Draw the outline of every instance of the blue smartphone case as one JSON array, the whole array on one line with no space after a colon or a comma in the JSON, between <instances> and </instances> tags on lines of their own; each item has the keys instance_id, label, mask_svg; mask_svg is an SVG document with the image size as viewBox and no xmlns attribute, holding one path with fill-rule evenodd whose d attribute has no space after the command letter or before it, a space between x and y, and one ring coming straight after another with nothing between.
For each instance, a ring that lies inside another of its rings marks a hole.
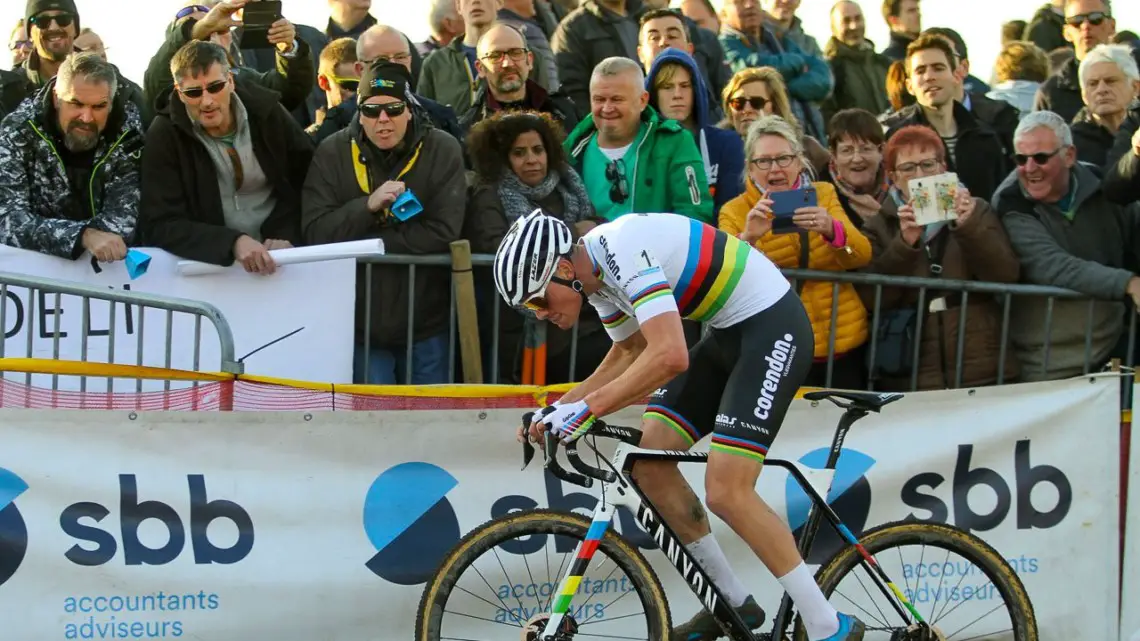
<instances>
[{"instance_id":1,"label":"blue smartphone case","mask_svg":"<svg viewBox=\"0 0 1140 641\"><path fill-rule=\"evenodd\" d=\"M773 202L771 207L774 217L772 228L772 233L793 233L799 231L792 219L796 210L805 207L813 207L818 206L817 194L814 187L807 187L796 190L776 192L769 192L764 196Z\"/></svg>"}]
</instances>

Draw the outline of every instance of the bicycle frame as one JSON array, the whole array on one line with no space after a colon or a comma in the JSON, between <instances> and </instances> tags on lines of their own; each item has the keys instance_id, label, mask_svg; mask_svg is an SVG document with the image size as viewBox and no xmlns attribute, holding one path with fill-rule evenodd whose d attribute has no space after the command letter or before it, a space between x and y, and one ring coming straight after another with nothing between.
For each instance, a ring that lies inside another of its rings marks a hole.
<instances>
[{"instance_id":1,"label":"bicycle frame","mask_svg":"<svg viewBox=\"0 0 1140 641\"><path fill-rule=\"evenodd\" d=\"M575 549L575 559L560 581L550 618L546 623L541 639L555 639L590 562L613 519L615 508L626 507L658 546L704 606L732 639L754 639L751 630L729 604L701 566L689 553L676 534L660 517L652 504L632 479L632 468L639 461L658 461L708 463L708 453L645 449L621 442L613 458L613 469L621 471L608 482L603 479L599 500L586 536ZM811 469L787 460L768 458L764 466L784 468L804 490L812 504L806 524L799 541L800 553L806 558L819 527L821 513L845 542L856 548L862 557L861 562L880 590L907 624L923 624L924 619L838 517L824 498L830 490L833 474L829 474L822 494L809 480L805 471ZM851 408L841 417L825 467L828 472L834 471L847 433L855 421L867 414L863 409ZM773 641L782 641L782 633L792 621L793 602L785 592L773 623L772 635ZM577 453L573 452L572 461L578 469ZM611 426L604 429L620 430Z\"/></svg>"}]
</instances>

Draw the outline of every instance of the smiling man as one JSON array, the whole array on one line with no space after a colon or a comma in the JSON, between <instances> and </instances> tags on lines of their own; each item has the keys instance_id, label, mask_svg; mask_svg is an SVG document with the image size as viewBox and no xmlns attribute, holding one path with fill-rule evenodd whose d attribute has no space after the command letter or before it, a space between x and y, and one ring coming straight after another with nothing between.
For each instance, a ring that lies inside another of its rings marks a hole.
<instances>
[{"instance_id":1,"label":"smiling man","mask_svg":"<svg viewBox=\"0 0 1140 641\"><path fill-rule=\"evenodd\" d=\"M123 259L135 230L139 209L139 152L143 141L138 109L119 92L115 70L97 55L75 55L65 60L43 91L20 105L0 130L0 243L65 258L77 258L87 250L100 261L109 262Z\"/></svg>"},{"instance_id":2,"label":"smiling man","mask_svg":"<svg viewBox=\"0 0 1140 641\"><path fill-rule=\"evenodd\" d=\"M955 100L958 91L956 76L956 58L952 42L941 36L928 34L921 36L909 45L906 59L907 89L916 99L916 103L884 118L883 123L888 131L888 139L901 128L910 125L923 125L934 129L942 139L947 151L948 170L955 172L971 193L984 195L993 194L996 187L1008 173L1010 168L1000 137L993 129L978 119L961 103Z\"/></svg>"},{"instance_id":3,"label":"smiling man","mask_svg":"<svg viewBox=\"0 0 1140 641\"><path fill-rule=\"evenodd\" d=\"M571 163L582 177L598 216L611 221L627 213L672 212L707 222L713 222L713 203L701 155L692 137L680 122L664 119L649 104L649 94L645 87L645 76L639 64L628 58L614 57L602 61L594 70L590 83L591 112L568 137L564 144Z\"/></svg>"},{"instance_id":4,"label":"smiling man","mask_svg":"<svg viewBox=\"0 0 1140 641\"><path fill-rule=\"evenodd\" d=\"M876 52L873 43L865 38L866 25L864 13L858 3L847 0L840 0L830 9L832 36L825 46L824 55L831 68L835 81L833 93L822 105L825 120L830 122L831 116L843 109L860 108L877 115L886 112L890 107L886 92L886 77L891 64L890 59Z\"/></svg>"},{"instance_id":5,"label":"smiling man","mask_svg":"<svg viewBox=\"0 0 1140 641\"><path fill-rule=\"evenodd\" d=\"M1023 366L1022 375L1027 380L1053 380L1098 370L1112 355L1123 328L1124 310L1118 301L1130 300L1133 306L1140 307L1140 277L1126 269L1128 253L1140 245L1140 203L1123 206L1111 203L1103 193L1098 176L1077 161L1070 127L1054 112L1032 112L1021 121L1014 135L1017 168L1002 184L992 201L1021 260L1023 282L1071 289L1099 300L1090 311L1089 301L1026 297L1012 308L1011 338ZM1086 327L1091 333L1089 370L1085 370ZM1053 307L1050 321L1046 307Z\"/></svg>"},{"instance_id":6,"label":"smiling man","mask_svg":"<svg viewBox=\"0 0 1140 641\"><path fill-rule=\"evenodd\" d=\"M300 244L300 190L312 157L312 144L297 122L278 103L278 94L234 75L225 49L212 42L192 40L173 55L169 70L175 87L157 100L157 116L146 136L143 177L141 231L146 242L183 258L226 266L239 262L248 273L272 274L276 266L268 251Z\"/></svg>"}]
</instances>

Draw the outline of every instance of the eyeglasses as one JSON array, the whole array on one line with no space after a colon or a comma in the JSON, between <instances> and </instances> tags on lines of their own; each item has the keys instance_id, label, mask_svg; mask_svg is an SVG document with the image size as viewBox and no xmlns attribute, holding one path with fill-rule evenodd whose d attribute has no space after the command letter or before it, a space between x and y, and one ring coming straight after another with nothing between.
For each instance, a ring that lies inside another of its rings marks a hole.
<instances>
[{"instance_id":1,"label":"eyeglasses","mask_svg":"<svg viewBox=\"0 0 1140 641\"><path fill-rule=\"evenodd\" d=\"M215 95L221 92L228 85L228 80L218 80L206 86L205 88L199 87L187 89L178 88L179 93L188 98L195 99L201 98L205 92Z\"/></svg>"},{"instance_id":2,"label":"eyeglasses","mask_svg":"<svg viewBox=\"0 0 1140 641\"><path fill-rule=\"evenodd\" d=\"M518 63L523 61L529 51L527 48L512 48L505 51L493 51L484 55L479 59L493 66L500 65L505 57L509 57L513 62Z\"/></svg>"},{"instance_id":3,"label":"eyeglasses","mask_svg":"<svg viewBox=\"0 0 1140 641\"><path fill-rule=\"evenodd\" d=\"M895 172L901 175L915 175L920 168L923 173L928 174L940 170L943 161L940 159L925 159L925 160L900 164L895 167Z\"/></svg>"},{"instance_id":4,"label":"eyeglasses","mask_svg":"<svg viewBox=\"0 0 1140 641\"><path fill-rule=\"evenodd\" d=\"M392 63L403 64L409 61L411 57L409 53L401 52L402 53L390 54L384 54L378 55L374 58L369 60L360 60L359 62L366 67L371 65L379 61L392 62Z\"/></svg>"},{"instance_id":5,"label":"eyeglasses","mask_svg":"<svg viewBox=\"0 0 1140 641\"><path fill-rule=\"evenodd\" d=\"M335 84L343 90L353 92L358 91L360 79L356 78L333 76L325 76L327 80Z\"/></svg>"},{"instance_id":6,"label":"eyeglasses","mask_svg":"<svg viewBox=\"0 0 1140 641\"><path fill-rule=\"evenodd\" d=\"M1016 164L1020 167L1026 165L1030 158L1038 165L1044 165L1048 163L1050 159L1059 154L1062 149L1061 147L1051 152L1043 152L1032 154L1014 154L1013 158Z\"/></svg>"},{"instance_id":7,"label":"eyeglasses","mask_svg":"<svg viewBox=\"0 0 1140 641\"><path fill-rule=\"evenodd\" d=\"M628 183L624 166L624 161L619 159L613 161L606 166L605 175L606 179L612 183L610 188L609 197L611 202L617 204L625 203L629 196Z\"/></svg>"},{"instance_id":8,"label":"eyeglasses","mask_svg":"<svg viewBox=\"0 0 1140 641\"><path fill-rule=\"evenodd\" d=\"M729 105L733 110L738 112L743 111L746 105L751 106L753 110L760 112L764 110L770 101L764 97L737 97L733 98L729 101Z\"/></svg>"},{"instance_id":9,"label":"eyeglasses","mask_svg":"<svg viewBox=\"0 0 1140 641\"><path fill-rule=\"evenodd\" d=\"M798 157L794 154L784 154L776 157L758 157L750 159L749 162L758 169L766 171L771 169L774 164L782 168L788 168Z\"/></svg>"},{"instance_id":10,"label":"eyeglasses","mask_svg":"<svg viewBox=\"0 0 1140 641\"><path fill-rule=\"evenodd\" d=\"M32 49L34 45L30 40L19 40L9 45L10 51L14 51L26 49Z\"/></svg>"},{"instance_id":11,"label":"eyeglasses","mask_svg":"<svg viewBox=\"0 0 1140 641\"><path fill-rule=\"evenodd\" d=\"M48 29L53 22L57 26L62 29L71 26L74 21L74 16L68 13L59 13L61 14L51 15L43 14L31 17L28 22L32 26L37 27L42 30Z\"/></svg>"},{"instance_id":12,"label":"eyeglasses","mask_svg":"<svg viewBox=\"0 0 1140 641\"><path fill-rule=\"evenodd\" d=\"M375 119L379 117L381 113L385 113L391 118L397 117L405 113L407 105L404 101L379 104L380 103L369 103L360 105L359 110L362 117L370 119Z\"/></svg>"},{"instance_id":13,"label":"eyeglasses","mask_svg":"<svg viewBox=\"0 0 1140 641\"><path fill-rule=\"evenodd\" d=\"M1100 26L1105 20L1110 18L1111 16L1103 12L1098 11L1085 14L1080 14L1069 17L1064 20L1066 24L1073 27L1080 27L1086 22L1093 26Z\"/></svg>"},{"instance_id":14,"label":"eyeglasses","mask_svg":"<svg viewBox=\"0 0 1140 641\"><path fill-rule=\"evenodd\" d=\"M866 144L857 146L853 145L841 145L837 147L835 155L840 158L849 158L858 155L863 157L867 157L876 154L881 153L882 149L881 145L868 145Z\"/></svg>"},{"instance_id":15,"label":"eyeglasses","mask_svg":"<svg viewBox=\"0 0 1140 641\"><path fill-rule=\"evenodd\" d=\"M209 13L210 9L207 7L200 5L191 5L181 9L176 13L175 20L180 20L195 13Z\"/></svg>"}]
</instances>

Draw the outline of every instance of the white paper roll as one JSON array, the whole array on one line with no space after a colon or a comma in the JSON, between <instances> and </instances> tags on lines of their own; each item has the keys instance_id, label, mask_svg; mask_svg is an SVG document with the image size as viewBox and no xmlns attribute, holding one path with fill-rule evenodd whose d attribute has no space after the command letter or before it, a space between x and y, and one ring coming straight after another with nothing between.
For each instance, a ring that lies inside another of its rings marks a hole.
<instances>
[{"instance_id":1,"label":"white paper roll","mask_svg":"<svg viewBox=\"0 0 1140 641\"><path fill-rule=\"evenodd\" d=\"M278 266L334 260L384 255L384 247L382 239L365 240L292 248L272 250L268 252ZM230 267L226 267L190 260L180 260L177 267L179 274L183 276L197 276L224 273L228 270L242 270L241 265L236 263Z\"/></svg>"}]
</instances>

